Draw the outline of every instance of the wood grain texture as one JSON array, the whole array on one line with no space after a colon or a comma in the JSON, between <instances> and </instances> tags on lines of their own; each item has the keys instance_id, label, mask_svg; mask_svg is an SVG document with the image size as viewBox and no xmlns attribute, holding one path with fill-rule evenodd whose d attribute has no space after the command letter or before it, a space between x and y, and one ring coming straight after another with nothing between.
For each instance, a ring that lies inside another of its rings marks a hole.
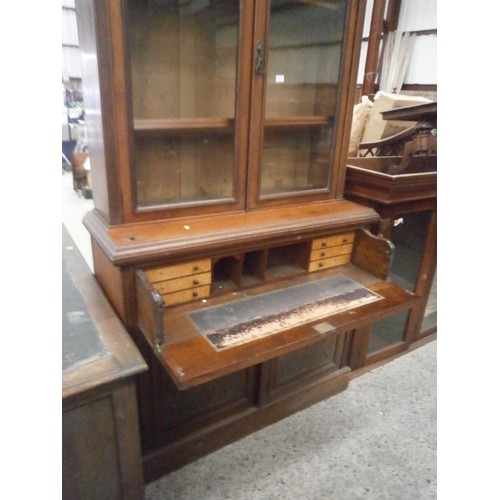
<instances>
[{"instance_id":1,"label":"wood grain texture","mask_svg":"<svg viewBox=\"0 0 500 500\"><path fill-rule=\"evenodd\" d=\"M394 251L394 245L388 240L378 237L367 231L358 231L356 234L356 240L353 248L352 259L353 264L381 279L387 279Z\"/></svg>"},{"instance_id":2,"label":"wood grain texture","mask_svg":"<svg viewBox=\"0 0 500 500\"><path fill-rule=\"evenodd\" d=\"M158 354L169 374L175 381L179 388L186 389L219 377L266 361L315 343L323 339L323 335L307 325L292 328L279 333L222 351L215 351L203 336L197 334L193 330L190 335L188 322L179 316L178 320L168 323L177 325L182 323L187 339L163 346ZM417 297L390 283L380 282L368 288L383 296L383 300L368 304L345 312L341 312L328 318L333 330L344 330L356 328L373 320L382 318L408 308L418 301Z\"/></svg>"}]
</instances>

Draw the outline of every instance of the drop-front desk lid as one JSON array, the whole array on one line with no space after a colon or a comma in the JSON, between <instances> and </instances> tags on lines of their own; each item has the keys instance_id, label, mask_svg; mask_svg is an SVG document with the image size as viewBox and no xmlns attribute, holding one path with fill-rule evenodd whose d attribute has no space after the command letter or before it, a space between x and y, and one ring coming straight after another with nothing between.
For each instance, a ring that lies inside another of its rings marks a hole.
<instances>
[{"instance_id":1,"label":"drop-front desk lid","mask_svg":"<svg viewBox=\"0 0 500 500\"><path fill-rule=\"evenodd\" d=\"M287 280L287 286L277 288L268 284L220 297L212 297L175 307L165 308L163 314L163 327L167 341L156 347L157 355L180 389L185 389L260 363L312 344L340 330L347 331L403 310L416 303L418 297L392 283L379 280L350 264L333 270L321 272L321 277L314 273Z\"/></svg>"}]
</instances>

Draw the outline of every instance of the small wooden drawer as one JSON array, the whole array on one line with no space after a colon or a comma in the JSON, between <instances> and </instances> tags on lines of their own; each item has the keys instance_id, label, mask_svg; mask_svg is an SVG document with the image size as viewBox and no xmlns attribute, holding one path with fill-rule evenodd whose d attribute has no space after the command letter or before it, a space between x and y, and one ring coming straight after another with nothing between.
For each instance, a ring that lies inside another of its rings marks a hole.
<instances>
[{"instance_id":1,"label":"small wooden drawer","mask_svg":"<svg viewBox=\"0 0 500 500\"><path fill-rule=\"evenodd\" d=\"M353 244L345 244L340 246L328 247L323 249L311 251L310 259L311 263L313 261L329 258L340 256L340 255L351 254L353 246Z\"/></svg>"},{"instance_id":2,"label":"small wooden drawer","mask_svg":"<svg viewBox=\"0 0 500 500\"><path fill-rule=\"evenodd\" d=\"M174 265L151 268L143 271L146 277L150 283L154 283L192 275L211 271L211 259L205 259L203 260L195 261Z\"/></svg>"},{"instance_id":3,"label":"small wooden drawer","mask_svg":"<svg viewBox=\"0 0 500 500\"><path fill-rule=\"evenodd\" d=\"M309 272L313 272L330 268L350 263L351 258L351 254L349 253L347 254L338 256L330 258L323 259L310 262L308 270Z\"/></svg>"},{"instance_id":4,"label":"small wooden drawer","mask_svg":"<svg viewBox=\"0 0 500 500\"><path fill-rule=\"evenodd\" d=\"M187 302L194 300L205 298L210 296L210 285L204 285L199 287L183 290L176 292L162 295L165 306L169 306L182 303Z\"/></svg>"},{"instance_id":5,"label":"small wooden drawer","mask_svg":"<svg viewBox=\"0 0 500 500\"><path fill-rule=\"evenodd\" d=\"M312 272L347 264L351 261L351 255L353 250L354 232L350 232L325 237L313 240L311 246L311 251L309 256L308 271Z\"/></svg>"},{"instance_id":6,"label":"small wooden drawer","mask_svg":"<svg viewBox=\"0 0 500 500\"><path fill-rule=\"evenodd\" d=\"M313 240L312 245L312 250L318 250L330 247L348 244L352 244L354 241L354 232L349 232L351 233L346 233L335 235L330 236Z\"/></svg>"},{"instance_id":7,"label":"small wooden drawer","mask_svg":"<svg viewBox=\"0 0 500 500\"><path fill-rule=\"evenodd\" d=\"M195 274L181 277L159 282L153 284L154 288L161 294L166 294L188 289L195 288L205 285L210 285L211 281L211 272L204 272L206 273Z\"/></svg>"}]
</instances>

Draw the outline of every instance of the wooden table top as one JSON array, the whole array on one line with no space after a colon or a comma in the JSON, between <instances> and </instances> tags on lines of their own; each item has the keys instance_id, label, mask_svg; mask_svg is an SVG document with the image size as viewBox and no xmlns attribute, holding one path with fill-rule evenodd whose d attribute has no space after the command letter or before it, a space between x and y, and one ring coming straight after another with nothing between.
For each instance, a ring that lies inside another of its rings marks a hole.
<instances>
[{"instance_id":1,"label":"wooden table top","mask_svg":"<svg viewBox=\"0 0 500 500\"><path fill-rule=\"evenodd\" d=\"M425 121L436 122L437 118L437 101L431 102L397 108L381 112L381 114L384 120L414 121Z\"/></svg>"},{"instance_id":2,"label":"wooden table top","mask_svg":"<svg viewBox=\"0 0 500 500\"><path fill-rule=\"evenodd\" d=\"M68 398L106 384L112 383L145 371L147 367L141 355L107 300L68 231L63 224L62 233L62 262L63 266L62 279L62 390L63 401Z\"/></svg>"}]
</instances>

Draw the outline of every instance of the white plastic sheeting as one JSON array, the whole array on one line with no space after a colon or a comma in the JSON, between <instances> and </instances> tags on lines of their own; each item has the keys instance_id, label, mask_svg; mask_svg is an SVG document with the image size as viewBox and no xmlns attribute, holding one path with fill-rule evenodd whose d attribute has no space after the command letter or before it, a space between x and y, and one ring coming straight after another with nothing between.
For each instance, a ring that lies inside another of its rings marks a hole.
<instances>
[{"instance_id":1,"label":"white plastic sheeting","mask_svg":"<svg viewBox=\"0 0 500 500\"><path fill-rule=\"evenodd\" d=\"M79 42L77 22L76 11L72 9L62 9L62 42L63 46L68 45L78 46Z\"/></svg>"},{"instance_id":2,"label":"white plastic sheeting","mask_svg":"<svg viewBox=\"0 0 500 500\"><path fill-rule=\"evenodd\" d=\"M79 42L77 21L76 12L74 9L74 1L63 1L62 16L62 76L64 81L70 78L81 78L82 74L82 68L81 55L79 47Z\"/></svg>"},{"instance_id":3,"label":"white plastic sheeting","mask_svg":"<svg viewBox=\"0 0 500 500\"><path fill-rule=\"evenodd\" d=\"M406 84L437 84L437 35L429 35L427 36L417 36L414 43L413 52L411 63L408 67L404 81Z\"/></svg>"},{"instance_id":4,"label":"white plastic sheeting","mask_svg":"<svg viewBox=\"0 0 500 500\"><path fill-rule=\"evenodd\" d=\"M398 25L398 30L405 31L418 31L436 29L437 27L437 0L402 0Z\"/></svg>"},{"instance_id":5,"label":"white plastic sheeting","mask_svg":"<svg viewBox=\"0 0 500 500\"><path fill-rule=\"evenodd\" d=\"M402 0L399 15L398 30L405 31L416 31L433 29L437 29L437 0ZM367 0L363 33L364 38L368 37L369 33L374 0Z\"/></svg>"},{"instance_id":6,"label":"white plastic sheeting","mask_svg":"<svg viewBox=\"0 0 500 500\"><path fill-rule=\"evenodd\" d=\"M379 90L390 93L400 93L410 61L413 59L413 49L416 36L408 32L395 31L388 33L385 48L381 73L379 76Z\"/></svg>"},{"instance_id":7,"label":"white plastic sheeting","mask_svg":"<svg viewBox=\"0 0 500 500\"><path fill-rule=\"evenodd\" d=\"M433 34L428 35L424 34L415 37L413 49L403 81L404 84L426 84L431 85L437 83L437 36ZM402 0L398 25L398 32L437 30L437 0ZM367 49L368 43L364 41L361 47L360 62L358 72L357 84L363 83ZM369 36L370 25L374 0L368 0L365 15L363 34L364 39Z\"/></svg>"},{"instance_id":8,"label":"white plastic sheeting","mask_svg":"<svg viewBox=\"0 0 500 500\"><path fill-rule=\"evenodd\" d=\"M71 78L82 78L82 62L80 49L78 47L74 47L62 46L62 77L64 81L68 81Z\"/></svg>"}]
</instances>

